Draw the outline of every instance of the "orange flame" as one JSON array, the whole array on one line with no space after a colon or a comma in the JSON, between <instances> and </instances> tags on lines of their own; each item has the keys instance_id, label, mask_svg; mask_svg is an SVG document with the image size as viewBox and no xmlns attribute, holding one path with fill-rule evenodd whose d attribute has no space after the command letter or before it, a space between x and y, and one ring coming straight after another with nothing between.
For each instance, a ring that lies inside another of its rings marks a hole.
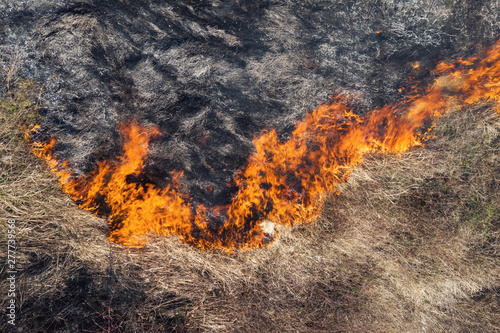
<instances>
[{"instance_id":1,"label":"orange flame","mask_svg":"<svg viewBox=\"0 0 500 333\"><path fill-rule=\"evenodd\" d=\"M278 224L287 225L314 220L319 214L325 194L336 191L336 185L347 180L353 167L361 163L365 153L376 151L399 154L425 141L434 125L432 121L452 109L480 102L493 102L500 116L500 40L480 58L475 57L439 63L433 73L438 77L421 93L414 91L406 100L374 110L362 117L355 114L344 96L337 96L333 102L321 105L302 121L298 121L289 141L279 142L276 130L265 131L253 140L256 151L249 156L248 164L238 172L234 181L238 190L227 207L207 207L193 203L187 195L182 193L179 184L183 172L173 171L173 182L162 190L151 184L137 184L132 177L141 175L151 140L160 135L158 127L146 128L133 121L120 125L119 130L124 138L123 154L116 158L99 163L98 168L89 174L75 178L67 162L60 162L52 152L56 142L53 138L46 143L32 142L33 134L40 129L38 125L26 134L35 155L45 160L58 179L63 189L81 207L109 217L110 240L132 246L145 245L147 234L151 232L160 235L178 235L182 240L199 248L220 248L229 251L234 248L254 248L264 246L272 240L261 228L260 223L266 219Z\"/></svg>"}]
</instances>

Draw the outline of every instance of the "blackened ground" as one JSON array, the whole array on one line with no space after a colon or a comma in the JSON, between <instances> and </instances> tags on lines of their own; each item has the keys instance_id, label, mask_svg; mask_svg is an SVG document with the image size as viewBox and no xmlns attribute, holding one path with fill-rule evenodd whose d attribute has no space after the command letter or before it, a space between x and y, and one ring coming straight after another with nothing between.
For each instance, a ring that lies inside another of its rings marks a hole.
<instances>
[{"instance_id":1,"label":"blackened ground","mask_svg":"<svg viewBox=\"0 0 500 333\"><path fill-rule=\"evenodd\" d=\"M500 31L500 0L470 1L432 0L410 1L368 0L335 1L255 0L216 1L98 0L70 1L36 0L3 0L0 4L0 77L31 77L45 84L43 95L44 114L43 129L47 137L56 134L58 142L56 152L61 159L69 160L78 172L88 172L96 166L97 161L119 155L121 142L115 127L121 122L133 117L144 123L158 125L165 135L153 143L146 175L160 187L168 183L172 169L185 170L184 183L197 201L210 205L226 203L230 198L227 185L252 151L251 138L265 128L275 128L285 140L297 121L334 93L343 92L351 96L360 113L403 97L400 88L410 85L409 77L425 81L429 76L428 70L439 60L469 55L493 42Z\"/></svg>"}]
</instances>

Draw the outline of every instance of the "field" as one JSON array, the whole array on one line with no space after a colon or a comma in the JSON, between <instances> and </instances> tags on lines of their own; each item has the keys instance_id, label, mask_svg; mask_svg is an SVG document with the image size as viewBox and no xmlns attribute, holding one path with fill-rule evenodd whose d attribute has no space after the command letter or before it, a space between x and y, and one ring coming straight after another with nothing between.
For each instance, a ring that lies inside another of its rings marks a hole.
<instances>
[{"instance_id":1,"label":"field","mask_svg":"<svg viewBox=\"0 0 500 333\"><path fill-rule=\"evenodd\" d=\"M155 238L140 250L108 242L106 220L79 209L60 189L54 176L29 150L22 127L38 122L40 86L29 80L9 77L2 82L7 90L0 104L0 214L3 231L9 219L16 219L18 276L16 281L18 310L15 329L19 332L418 332L499 332L500 317L500 118L490 104L479 104L453 111L437 122L434 139L399 156L372 154L355 170L347 183L341 185L339 194L327 198L320 218L313 223L278 229L279 238L267 248L230 254L214 251L200 251L182 243L175 237ZM7 232L1 232L1 307L7 307L6 261ZM0 329L5 332L12 328L3 317Z\"/></svg>"}]
</instances>

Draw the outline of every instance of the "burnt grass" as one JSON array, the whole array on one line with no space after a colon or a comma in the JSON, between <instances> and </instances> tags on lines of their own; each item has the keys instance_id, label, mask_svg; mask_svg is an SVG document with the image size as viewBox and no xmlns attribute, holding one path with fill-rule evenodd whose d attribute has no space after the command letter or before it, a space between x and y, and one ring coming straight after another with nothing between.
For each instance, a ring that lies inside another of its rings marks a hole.
<instances>
[{"instance_id":1,"label":"burnt grass","mask_svg":"<svg viewBox=\"0 0 500 333\"><path fill-rule=\"evenodd\" d=\"M120 154L121 141L116 129L120 122L135 118L142 123L159 125L164 136L154 143L147 168L148 178L160 187L170 182L171 170L185 170L183 184L196 201L209 206L229 203L232 189L228 185L237 169L243 167L252 148L251 138L266 128L275 128L284 141L299 119L335 93L348 93L359 114L403 97L405 90L420 80L424 86L435 63L440 60L471 55L495 41L500 31L498 1L450 1L446 0L404 1L363 0L353 1L290 1L252 0L220 1L216 0L182 1L137 0L29 1L5 0L0 5L0 61L3 73L31 78L44 84L44 107L40 110L44 137L57 136L56 152L60 159L70 160L77 173L88 172L96 167L97 162ZM414 70L417 61L420 69Z\"/></svg>"},{"instance_id":2,"label":"burnt grass","mask_svg":"<svg viewBox=\"0 0 500 333\"><path fill-rule=\"evenodd\" d=\"M226 184L251 152L251 137L265 127L276 128L284 140L296 121L335 91L348 93L359 113L405 96L397 90L427 79L436 60L472 55L477 49L491 45L499 31L499 1L275 1L5 1L0 4L0 218L3 231L8 219L16 219L18 238L17 318L14 330L1 310L0 332L498 332L500 319L500 182L500 118L489 104L454 111L437 122L433 140L400 156L370 154L336 195L326 200L321 217L313 223L279 230L280 235L267 248L231 254L199 251L172 238L153 238L144 249L132 249L107 241L107 221L77 208L60 190L53 174L29 152L21 127L41 123L46 137L58 135L57 154L83 173L93 168L98 161L120 153L116 124L131 117L160 127L166 134L154 144L146 177L160 187L167 182L171 168L186 170L185 184L198 201L210 204L224 202L228 196ZM0 250L0 294L7 295L5 252ZM7 248L6 232L0 233L0 247ZM0 297L0 307L5 310L7 297ZM422 69L412 69L417 60ZM204 189L213 185L213 195Z\"/></svg>"}]
</instances>

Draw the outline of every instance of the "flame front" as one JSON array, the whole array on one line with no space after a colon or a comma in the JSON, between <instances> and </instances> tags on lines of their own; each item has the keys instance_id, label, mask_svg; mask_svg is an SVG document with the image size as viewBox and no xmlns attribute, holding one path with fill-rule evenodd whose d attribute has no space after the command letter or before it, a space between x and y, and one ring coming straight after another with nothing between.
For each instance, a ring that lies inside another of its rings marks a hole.
<instances>
[{"instance_id":1,"label":"flame front","mask_svg":"<svg viewBox=\"0 0 500 333\"><path fill-rule=\"evenodd\" d=\"M338 96L330 103L321 105L303 120L298 122L289 140L280 143L275 130L265 131L253 140L256 149L249 157L248 164L237 173L234 182L238 189L229 206L207 207L193 203L180 189L179 183L183 172L173 171L173 182L162 190L151 184L140 184L132 180L142 173L151 140L160 135L158 127L148 128L133 121L120 125L119 130L124 139L123 154L116 158L99 163L98 168L89 174L75 178L67 162L60 162L52 152L56 142L53 138L48 143L32 142L33 134L39 130L38 126L26 133L34 154L45 160L58 179L63 189L79 206L109 217L110 240L132 246L145 245L147 234L169 235L176 234L184 241L200 248L220 248L229 251L235 248L255 248L265 246L272 239L261 230L260 222L267 220L283 225L312 221L319 215L325 194L336 191L336 185L347 180L353 167L361 163L365 153L378 151L399 154L425 141L434 125L433 120L450 110L481 102L492 102L500 116L500 40L482 56L439 63L434 72L436 79L420 93L415 92L405 100L372 111L363 117L356 115L348 105L346 97Z\"/></svg>"}]
</instances>

